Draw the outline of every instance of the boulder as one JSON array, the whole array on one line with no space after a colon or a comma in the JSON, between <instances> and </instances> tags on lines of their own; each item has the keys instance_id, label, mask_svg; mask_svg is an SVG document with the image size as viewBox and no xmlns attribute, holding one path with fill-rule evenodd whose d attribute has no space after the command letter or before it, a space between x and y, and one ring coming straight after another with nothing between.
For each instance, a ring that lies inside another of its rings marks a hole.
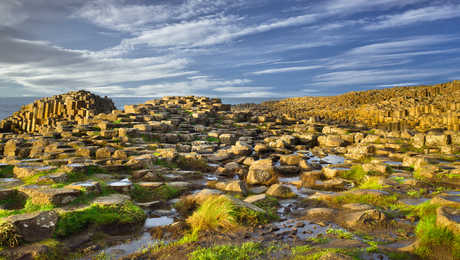
<instances>
[{"instance_id":1,"label":"boulder","mask_svg":"<svg viewBox=\"0 0 460 260\"><path fill-rule=\"evenodd\" d=\"M444 207L445 206L437 208L436 215L437 213L436 223L438 226L445 227L450 230L455 234L460 234L460 209L458 208Z\"/></svg>"},{"instance_id":2,"label":"boulder","mask_svg":"<svg viewBox=\"0 0 460 260\"><path fill-rule=\"evenodd\" d=\"M343 219L345 225L351 228L354 228L363 225L370 225L381 224L387 219L385 214L382 212L378 210L374 209L368 209L370 210L358 211L356 212L352 212L344 216Z\"/></svg>"},{"instance_id":3,"label":"boulder","mask_svg":"<svg viewBox=\"0 0 460 260\"><path fill-rule=\"evenodd\" d=\"M40 241L52 237L58 220L58 214L54 211L43 211L39 212L29 213L24 214L14 215L6 218L6 221L12 223L15 227L19 235L27 242L31 242Z\"/></svg>"},{"instance_id":4,"label":"boulder","mask_svg":"<svg viewBox=\"0 0 460 260\"><path fill-rule=\"evenodd\" d=\"M273 165L273 163L271 159L261 159L263 160L258 160L251 164L246 180L248 184L260 184L269 185L274 183L277 182L277 174Z\"/></svg>"},{"instance_id":5,"label":"boulder","mask_svg":"<svg viewBox=\"0 0 460 260\"><path fill-rule=\"evenodd\" d=\"M296 196L294 192L287 186L279 184L272 184L266 192L267 195L275 197L284 198L289 198L294 197Z\"/></svg>"}]
</instances>

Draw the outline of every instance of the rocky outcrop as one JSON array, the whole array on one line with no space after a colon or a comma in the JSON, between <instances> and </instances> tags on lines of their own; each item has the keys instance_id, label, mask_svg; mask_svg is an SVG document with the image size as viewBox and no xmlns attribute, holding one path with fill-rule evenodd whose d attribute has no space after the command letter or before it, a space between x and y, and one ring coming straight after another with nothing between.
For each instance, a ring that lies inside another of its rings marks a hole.
<instances>
[{"instance_id":1,"label":"rocky outcrop","mask_svg":"<svg viewBox=\"0 0 460 260\"><path fill-rule=\"evenodd\" d=\"M400 87L376 90L362 91L358 92L354 91L342 95L326 97L300 97L284 99L278 102L266 102L264 106L270 110L270 114L280 116L293 120L303 120L311 122L337 122L349 124L356 123L364 124L370 127L380 127L395 130L407 129L428 130L434 128L443 128L456 131L460 131L460 81L456 80L452 82L430 86ZM448 142L444 138L433 138L428 142Z\"/></svg>"},{"instance_id":2,"label":"rocky outcrop","mask_svg":"<svg viewBox=\"0 0 460 260\"><path fill-rule=\"evenodd\" d=\"M80 124L84 124L95 115L102 113L109 113L116 108L110 98L102 98L87 91L80 90L80 91L71 92L64 94L40 99L28 105L22 106L21 110L14 113L14 114L0 122L0 131L12 131L18 133L28 133L39 132L44 129L56 127L60 121L74 121Z\"/></svg>"}]
</instances>

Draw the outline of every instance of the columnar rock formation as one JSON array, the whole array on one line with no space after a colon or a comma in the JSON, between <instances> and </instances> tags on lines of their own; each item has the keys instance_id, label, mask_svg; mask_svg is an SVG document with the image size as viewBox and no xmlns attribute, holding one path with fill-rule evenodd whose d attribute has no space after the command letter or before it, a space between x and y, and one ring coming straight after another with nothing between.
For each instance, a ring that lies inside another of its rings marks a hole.
<instances>
[{"instance_id":1,"label":"columnar rock formation","mask_svg":"<svg viewBox=\"0 0 460 260\"><path fill-rule=\"evenodd\" d=\"M28 132L26 133L40 132L45 127L55 127L59 121L74 121L82 124L87 123L88 119L99 113L108 113L115 109L115 107L111 99L103 98L86 91L80 90L81 91L71 92L64 94L40 99L30 104L23 106L20 111L16 112L11 116L0 122L0 131L12 131L18 133Z\"/></svg>"},{"instance_id":2,"label":"columnar rock formation","mask_svg":"<svg viewBox=\"0 0 460 260\"><path fill-rule=\"evenodd\" d=\"M306 97L290 98L275 102L265 103L271 109L275 115L283 115L288 118L341 123L361 123L371 127L382 127L394 130L399 130L408 128L423 131L435 128L442 128L456 131L460 130L460 81L452 81L452 82L430 86L402 87L346 93L342 95L329 97Z\"/></svg>"}]
</instances>

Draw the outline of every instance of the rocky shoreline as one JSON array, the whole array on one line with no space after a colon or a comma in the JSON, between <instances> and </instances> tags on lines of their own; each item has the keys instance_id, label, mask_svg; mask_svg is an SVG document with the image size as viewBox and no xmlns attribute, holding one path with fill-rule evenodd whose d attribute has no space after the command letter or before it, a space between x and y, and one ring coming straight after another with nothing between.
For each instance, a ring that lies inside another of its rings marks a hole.
<instances>
[{"instance_id":1,"label":"rocky shoreline","mask_svg":"<svg viewBox=\"0 0 460 260\"><path fill-rule=\"evenodd\" d=\"M335 97L289 99L257 105L225 105L218 98L196 97L165 97L116 110L111 100L82 90L39 100L25 107L0 123L0 231L1 257L8 259L187 259L455 259L460 256L460 83L455 81L430 87L414 87L351 93Z\"/></svg>"}]
</instances>

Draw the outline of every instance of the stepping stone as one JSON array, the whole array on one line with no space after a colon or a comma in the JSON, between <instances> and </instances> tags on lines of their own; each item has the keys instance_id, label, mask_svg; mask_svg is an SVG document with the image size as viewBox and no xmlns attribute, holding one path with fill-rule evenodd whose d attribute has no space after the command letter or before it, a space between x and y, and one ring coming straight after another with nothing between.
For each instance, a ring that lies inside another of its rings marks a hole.
<instances>
[{"instance_id":1,"label":"stepping stone","mask_svg":"<svg viewBox=\"0 0 460 260\"><path fill-rule=\"evenodd\" d=\"M53 235L58 218L58 214L54 211L41 211L43 212L38 212L22 214L11 216L5 219L7 222L12 223L15 227L19 235L27 242L31 242L40 241L49 238Z\"/></svg>"},{"instance_id":2,"label":"stepping stone","mask_svg":"<svg viewBox=\"0 0 460 260\"><path fill-rule=\"evenodd\" d=\"M16 165L13 170L14 175L18 178L24 178L32 176L38 173L39 173L55 169L57 168L49 166L45 166L29 165L24 164L22 165Z\"/></svg>"},{"instance_id":3,"label":"stepping stone","mask_svg":"<svg viewBox=\"0 0 460 260\"><path fill-rule=\"evenodd\" d=\"M74 200L81 194L80 190L71 189L67 188L53 188L46 186L33 185L24 186L19 188L18 190L23 192L29 196L33 204L43 205L50 204L56 206L62 206L68 204Z\"/></svg>"},{"instance_id":4,"label":"stepping stone","mask_svg":"<svg viewBox=\"0 0 460 260\"><path fill-rule=\"evenodd\" d=\"M14 178L0 178L0 189L5 188L13 187L18 185L22 184L22 181L18 179Z\"/></svg>"},{"instance_id":5,"label":"stepping stone","mask_svg":"<svg viewBox=\"0 0 460 260\"><path fill-rule=\"evenodd\" d=\"M95 204L103 206L110 205L118 205L122 204L127 201L130 201L130 197L128 195L118 194L113 194L106 196L102 196L95 199L92 204Z\"/></svg>"},{"instance_id":6,"label":"stepping stone","mask_svg":"<svg viewBox=\"0 0 460 260\"><path fill-rule=\"evenodd\" d=\"M446 207L439 207L437 210L437 217L436 222L438 226L446 227L450 230L455 234L459 234L460 232L460 209L456 208Z\"/></svg>"},{"instance_id":7,"label":"stepping stone","mask_svg":"<svg viewBox=\"0 0 460 260\"><path fill-rule=\"evenodd\" d=\"M68 177L66 173L64 172L58 172L60 173L55 173L39 177L38 182L39 183L61 183L66 182L66 181Z\"/></svg>"},{"instance_id":8,"label":"stepping stone","mask_svg":"<svg viewBox=\"0 0 460 260\"><path fill-rule=\"evenodd\" d=\"M267 198L268 197L264 194L257 194L259 195L254 195L250 196L245 199L244 198L244 202L250 203L254 203L260 201L261 201Z\"/></svg>"},{"instance_id":9,"label":"stepping stone","mask_svg":"<svg viewBox=\"0 0 460 260\"><path fill-rule=\"evenodd\" d=\"M100 193L101 189L100 188L99 182L95 181L87 181L83 182L78 182L67 185L66 188L74 189L84 191L88 193Z\"/></svg>"},{"instance_id":10,"label":"stepping stone","mask_svg":"<svg viewBox=\"0 0 460 260\"><path fill-rule=\"evenodd\" d=\"M431 204L438 204L442 206L447 206L460 208L460 196L448 195L446 196L437 196L430 200Z\"/></svg>"},{"instance_id":11,"label":"stepping stone","mask_svg":"<svg viewBox=\"0 0 460 260\"><path fill-rule=\"evenodd\" d=\"M123 193L129 193L131 189L133 184L132 183L129 179L125 178L127 179L122 179L122 180L109 183L108 186L118 192Z\"/></svg>"},{"instance_id":12,"label":"stepping stone","mask_svg":"<svg viewBox=\"0 0 460 260\"><path fill-rule=\"evenodd\" d=\"M140 183L136 183L140 186L150 189L155 189L163 185L165 183L159 182L138 182Z\"/></svg>"}]
</instances>

